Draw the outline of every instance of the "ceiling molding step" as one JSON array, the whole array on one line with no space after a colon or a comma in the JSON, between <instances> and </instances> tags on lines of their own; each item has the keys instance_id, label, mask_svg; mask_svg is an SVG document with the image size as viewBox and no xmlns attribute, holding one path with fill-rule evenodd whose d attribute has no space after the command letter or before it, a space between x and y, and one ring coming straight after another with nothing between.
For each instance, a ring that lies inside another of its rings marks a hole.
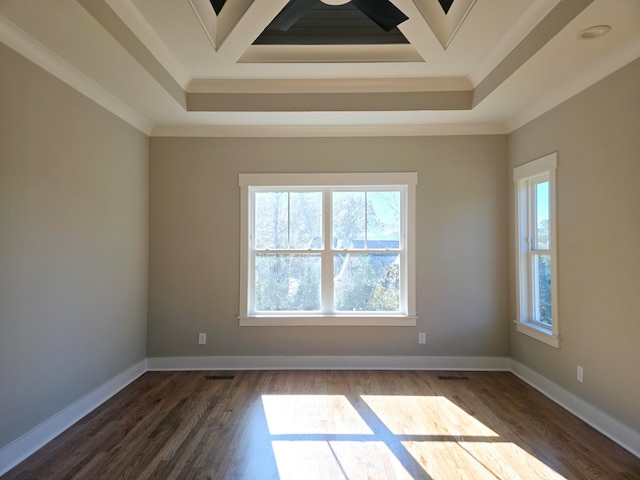
<instances>
[{"instance_id":1,"label":"ceiling molding step","mask_svg":"<svg viewBox=\"0 0 640 480\"><path fill-rule=\"evenodd\" d=\"M237 126L221 125L217 126L197 125L157 125L153 129L150 137L205 137L228 138L266 138L271 137L278 138L323 137L328 138L359 137L454 136L467 135L503 135L507 133L505 125L498 123L476 123L472 124L433 124L411 125L368 125L316 126L312 125L302 126Z\"/></svg>"},{"instance_id":2,"label":"ceiling molding step","mask_svg":"<svg viewBox=\"0 0 640 480\"><path fill-rule=\"evenodd\" d=\"M545 45L595 0L561 0L533 29L516 46L474 89L473 107L476 106L496 89Z\"/></svg>"},{"instance_id":3,"label":"ceiling molding step","mask_svg":"<svg viewBox=\"0 0 640 480\"><path fill-rule=\"evenodd\" d=\"M439 91L437 92L389 92L367 93L267 93L195 93L191 92L187 94L187 110L192 112L350 112L414 111L449 110L470 110L473 91Z\"/></svg>"},{"instance_id":4,"label":"ceiling molding step","mask_svg":"<svg viewBox=\"0 0 640 480\"><path fill-rule=\"evenodd\" d=\"M150 25L144 16L131 0L105 0L113 10L127 26L131 32L136 32L135 34L140 40L150 51L158 61L178 83L184 90L191 78L188 73L174 56L166 45Z\"/></svg>"},{"instance_id":5,"label":"ceiling molding step","mask_svg":"<svg viewBox=\"0 0 640 480\"><path fill-rule=\"evenodd\" d=\"M558 4L560 0L533 0L530 5L499 41L472 71L469 75L470 81L476 86L497 67L498 64L508 55L515 45L521 42L546 15Z\"/></svg>"},{"instance_id":6,"label":"ceiling molding step","mask_svg":"<svg viewBox=\"0 0 640 480\"><path fill-rule=\"evenodd\" d=\"M423 64L425 60L411 44L387 44L385 45L254 45L249 46L239 59L238 63L250 64L255 63L279 63L283 64L292 63L405 63L410 62Z\"/></svg>"},{"instance_id":7,"label":"ceiling molding step","mask_svg":"<svg viewBox=\"0 0 640 480\"><path fill-rule=\"evenodd\" d=\"M182 106L186 108L186 94L184 89L164 66L153 54L143 42L134 34L130 28L105 0L78 0L78 2L156 81Z\"/></svg>"},{"instance_id":8,"label":"ceiling molding step","mask_svg":"<svg viewBox=\"0 0 640 480\"><path fill-rule=\"evenodd\" d=\"M465 77L413 77L411 78L351 78L315 79L307 78L285 79L195 79L188 86L188 93L350 93L409 92L468 91L472 89L471 82Z\"/></svg>"},{"instance_id":9,"label":"ceiling molding step","mask_svg":"<svg viewBox=\"0 0 640 480\"><path fill-rule=\"evenodd\" d=\"M217 45L221 46L231 34L231 33L240 23L242 19L254 2L253 0L235 0L226 2L218 18L218 28L216 40ZM276 9L281 8L280 4L275 4L274 0L268 2L258 2L260 7L268 10L262 10L263 14L268 18L273 18L277 13ZM258 31L246 38L242 43L246 49L255 39L249 39L258 35Z\"/></svg>"},{"instance_id":10,"label":"ceiling molding step","mask_svg":"<svg viewBox=\"0 0 640 480\"><path fill-rule=\"evenodd\" d=\"M80 93L138 130L147 135L151 134L153 126L151 122L127 105L100 85L94 81L4 17L0 15L0 41L8 47Z\"/></svg>"},{"instance_id":11,"label":"ceiling molding step","mask_svg":"<svg viewBox=\"0 0 640 480\"><path fill-rule=\"evenodd\" d=\"M214 50L217 50L218 44L217 40L218 24L218 19L213 10L209 0L187 0L193 12L204 31L206 36Z\"/></svg>"},{"instance_id":12,"label":"ceiling molding step","mask_svg":"<svg viewBox=\"0 0 640 480\"><path fill-rule=\"evenodd\" d=\"M533 103L525 106L517 116L507 122L506 126L509 133L514 131L588 88L606 77L640 57L640 36L638 36L624 48L605 58L585 71L579 72L572 81L565 83L546 93L544 97L538 99Z\"/></svg>"},{"instance_id":13,"label":"ceiling molding step","mask_svg":"<svg viewBox=\"0 0 640 480\"><path fill-rule=\"evenodd\" d=\"M448 47L465 20L477 0L457 0L452 4L448 13L445 13L439 1L435 0L414 0L421 14L436 36L444 49Z\"/></svg>"},{"instance_id":14,"label":"ceiling molding step","mask_svg":"<svg viewBox=\"0 0 640 480\"><path fill-rule=\"evenodd\" d=\"M228 2L222 10L219 18L216 42L218 49L217 55L221 60L234 63L238 62L259 35L286 4L288 0L255 1L251 0L235 0L235 2Z\"/></svg>"}]
</instances>

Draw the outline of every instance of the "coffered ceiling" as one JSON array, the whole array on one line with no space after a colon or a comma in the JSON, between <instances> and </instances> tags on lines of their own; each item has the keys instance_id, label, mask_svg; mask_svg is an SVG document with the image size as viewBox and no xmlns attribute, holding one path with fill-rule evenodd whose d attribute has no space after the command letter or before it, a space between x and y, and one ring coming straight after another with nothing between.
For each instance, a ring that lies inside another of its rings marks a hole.
<instances>
[{"instance_id":1,"label":"coffered ceiling","mask_svg":"<svg viewBox=\"0 0 640 480\"><path fill-rule=\"evenodd\" d=\"M0 0L0 40L141 130L154 135L400 135L455 133L501 133L511 131L629 62L640 56L640 0L388 0L406 19L386 33L362 8L362 0L295 0L305 10L284 28L277 27L289 6L287 0ZM579 32L595 25L608 25L612 29L603 37L582 39Z\"/></svg>"}]
</instances>

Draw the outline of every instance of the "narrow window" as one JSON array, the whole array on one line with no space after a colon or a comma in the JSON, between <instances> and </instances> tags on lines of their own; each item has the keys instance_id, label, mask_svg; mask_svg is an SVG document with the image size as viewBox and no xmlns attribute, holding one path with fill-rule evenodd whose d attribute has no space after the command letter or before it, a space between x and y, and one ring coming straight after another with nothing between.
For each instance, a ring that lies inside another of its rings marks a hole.
<instances>
[{"instance_id":1,"label":"narrow window","mask_svg":"<svg viewBox=\"0 0 640 480\"><path fill-rule=\"evenodd\" d=\"M556 285L555 196L555 174L558 154L554 153L513 169L514 175L516 199L516 212L517 294L518 308L517 329L521 332L556 347L559 345Z\"/></svg>"}]
</instances>

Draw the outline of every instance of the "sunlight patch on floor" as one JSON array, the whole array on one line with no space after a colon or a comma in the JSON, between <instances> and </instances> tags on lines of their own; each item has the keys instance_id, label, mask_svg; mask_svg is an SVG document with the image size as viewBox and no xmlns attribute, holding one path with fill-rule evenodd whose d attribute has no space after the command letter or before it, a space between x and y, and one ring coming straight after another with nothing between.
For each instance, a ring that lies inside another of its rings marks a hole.
<instances>
[{"instance_id":1,"label":"sunlight patch on floor","mask_svg":"<svg viewBox=\"0 0 640 480\"><path fill-rule=\"evenodd\" d=\"M499 437L499 435L446 398L441 396L392 396L366 395L361 397L384 424L396 435L447 435L493 437Z\"/></svg>"},{"instance_id":2,"label":"sunlight patch on floor","mask_svg":"<svg viewBox=\"0 0 640 480\"><path fill-rule=\"evenodd\" d=\"M280 479L357 479L375 478L408 479L413 477L407 472L421 470L434 479L467 478L475 480L520 479L564 480L563 476L536 457L514 443L507 441L481 421L447 398L438 396L362 395L358 401L351 401L343 395L262 395L262 403Z\"/></svg>"},{"instance_id":3,"label":"sunlight patch on floor","mask_svg":"<svg viewBox=\"0 0 640 480\"><path fill-rule=\"evenodd\" d=\"M346 479L353 480L374 478L408 480L413 478L394 455L383 441L354 442L350 441L274 441L272 444L280 477L281 480L298 480L302 478L306 480Z\"/></svg>"},{"instance_id":4,"label":"sunlight patch on floor","mask_svg":"<svg viewBox=\"0 0 640 480\"><path fill-rule=\"evenodd\" d=\"M418 442L402 442L405 447L432 478L465 478L483 480L494 480L499 479L522 480L538 479L553 480L567 480L563 476L515 444L507 442L436 442L432 441Z\"/></svg>"},{"instance_id":5,"label":"sunlight patch on floor","mask_svg":"<svg viewBox=\"0 0 640 480\"><path fill-rule=\"evenodd\" d=\"M374 434L352 405L344 396L338 395L262 395L262 401L269 430L271 435L312 434Z\"/></svg>"}]
</instances>

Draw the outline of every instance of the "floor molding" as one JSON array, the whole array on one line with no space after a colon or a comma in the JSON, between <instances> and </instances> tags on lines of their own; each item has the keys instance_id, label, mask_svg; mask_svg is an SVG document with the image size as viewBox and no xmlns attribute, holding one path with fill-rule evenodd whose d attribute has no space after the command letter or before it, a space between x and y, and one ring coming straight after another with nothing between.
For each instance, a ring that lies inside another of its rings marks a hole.
<instances>
[{"instance_id":1,"label":"floor molding","mask_svg":"<svg viewBox=\"0 0 640 480\"><path fill-rule=\"evenodd\" d=\"M148 358L148 366L149 371L162 370L282 370L318 370L323 369L346 370L354 369L361 370L510 370L510 359L506 357L433 357L411 356L256 356L202 356L200 357L156 357Z\"/></svg>"},{"instance_id":2,"label":"floor molding","mask_svg":"<svg viewBox=\"0 0 640 480\"><path fill-rule=\"evenodd\" d=\"M147 371L147 363L145 359L122 372L106 382L99 387L65 408L11 443L0 449L0 475L4 474L59 435Z\"/></svg>"},{"instance_id":3,"label":"floor molding","mask_svg":"<svg viewBox=\"0 0 640 480\"><path fill-rule=\"evenodd\" d=\"M398 357L370 356L203 356L197 357L152 357L135 364L0 450L0 476L7 472L103 403L147 371L182 370L315 370L323 369L344 370L451 370L509 371L582 420L636 456L640 459L640 434L528 367L508 357L431 357L409 356Z\"/></svg>"},{"instance_id":4,"label":"floor molding","mask_svg":"<svg viewBox=\"0 0 640 480\"><path fill-rule=\"evenodd\" d=\"M515 360L511 359L510 371L534 388L600 432L640 459L640 434L587 402L533 370Z\"/></svg>"}]
</instances>

